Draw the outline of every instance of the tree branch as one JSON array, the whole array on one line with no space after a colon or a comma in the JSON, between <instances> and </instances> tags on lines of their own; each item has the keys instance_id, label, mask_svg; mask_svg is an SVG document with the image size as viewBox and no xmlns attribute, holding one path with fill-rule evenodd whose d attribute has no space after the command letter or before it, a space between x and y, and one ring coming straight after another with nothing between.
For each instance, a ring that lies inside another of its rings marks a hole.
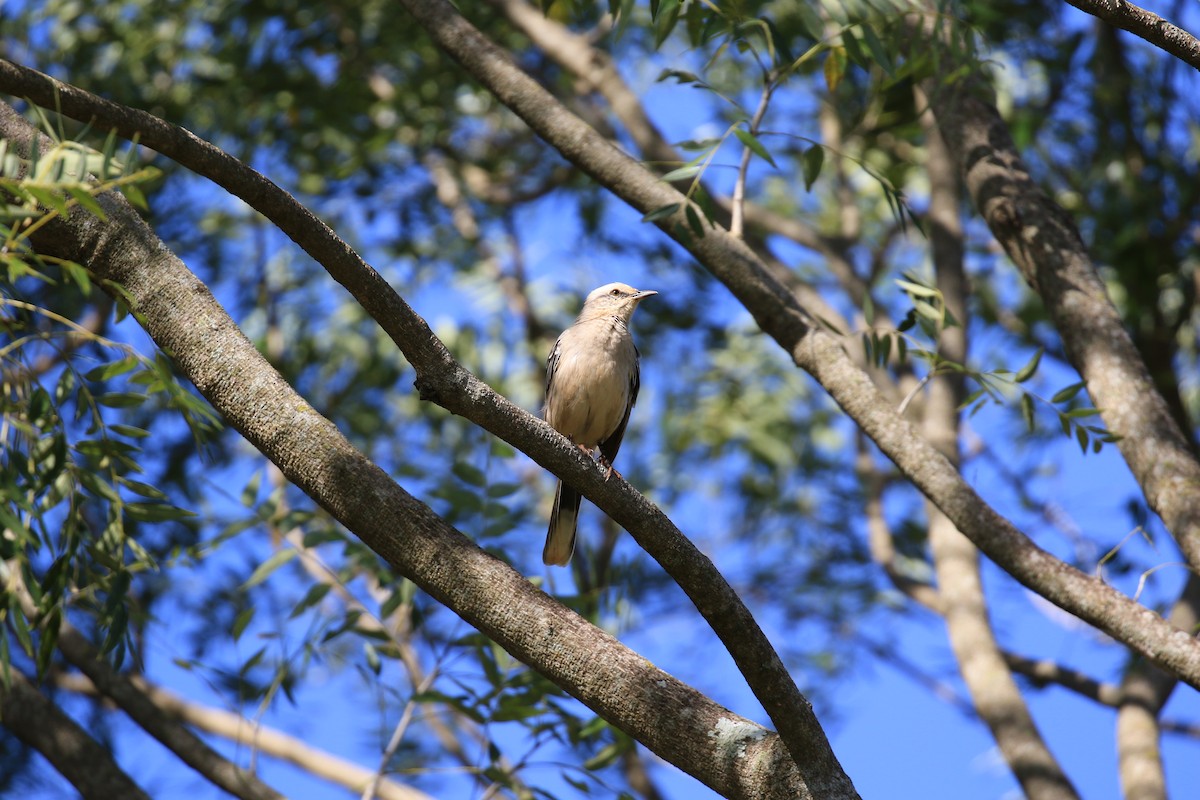
<instances>
[{"instance_id":1,"label":"tree branch","mask_svg":"<svg viewBox=\"0 0 1200 800\"><path fill-rule=\"evenodd\" d=\"M0 84L15 75L33 76L32 87L70 115L114 114L125 131L141 130L141 143L174 142L211 174L238 177L240 190L274 213L274 221L318 253L419 368L419 386L491 431L504 431L513 443L571 482L656 550L710 621L715 620L765 705L786 713L791 745L804 755L802 776L780 737L712 702L532 586L524 576L482 550L404 490L349 443L332 424L307 404L261 356L207 289L156 237L120 196L100 196L107 222L83 213L42 226L32 242L39 250L87 264L99 280L119 283L148 333L220 413L291 480L404 576L512 653L656 753L729 797L856 797L809 708L747 610L712 566L659 511L621 479L610 480L561 435L501 397L457 364L420 318L326 226L264 179L195 137L144 114L131 112L0 60ZM0 104L0 138L9 139L10 151L28 153L35 130L8 106Z\"/></svg>"},{"instance_id":2,"label":"tree branch","mask_svg":"<svg viewBox=\"0 0 1200 800\"><path fill-rule=\"evenodd\" d=\"M0 720L19 739L42 754L75 788L85 800L110 800L114 798L127 798L131 800L149 800L149 796L117 765L111 753L88 735L81 727L34 687L24 675L15 669L11 669L11 686L7 687L0 680Z\"/></svg>"},{"instance_id":3,"label":"tree branch","mask_svg":"<svg viewBox=\"0 0 1200 800\"><path fill-rule=\"evenodd\" d=\"M294 765L308 773L355 792L360 792L373 776L373 771L308 745L301 740L271 728L255 724L236 713L200 704L183 698L139 676L130 676L129 681L165 714L173 719ZM52 677L55 687L87 696L102 696L95 684L85 674L60 672ZM384 778L378 785L376 796L382 800L432 800L428 794Z\"/></svg>"},{"instance_id":4,"label":"tree branch","mask_svg":"<svg viewBox=\"0 0 1200 800\"><path fill-rule=\"evenodd\" d=\"M1200 467L1112 303L1069 214L1033 182L995 105L983 99L988 90L976 78L931 90L931 103L940 128L957 161L974 204L1027 282L1040 294L1061 337L1067 357L1079 373L1110 431L1123 437L1117 444L1151 507L1162 519L1194 571L1200 569Z\"/></svg>"},{"instance_id":5,"label":"tree branch","mask_svg":"<svg viewBox=\"0 0 1200 800\"><path fill-rule=\"evenodd\" d=\"M927 501L930 546L937 576L939 606L946 625L948 638L973 704L1024 791L1031 800L1073 800L1079 796L1042 737L1003 658L992 629L980 571L978 550L940 510ZM954 164L928 110L919 117L926 139L926 172L930 182L929 235L936 284L951 315L961 323L942 330L937 345L939 354L955 364L967 362L967 284L964 269L964 234L958 212L962 204ZM962 373L952 372L930 381L922 424L927 438L957 467L960 462L959 408L966 394ZM928 106L924 93L915 87L914 94L918 107Z\"/></svg>"},{"instance_id":6,"label":"tree branch","mask_svg":"<svg viewBox=\"0 0 1200 800\"><path fill-rule=\"evenodd\" d=\"M1124 0L1065 0L1069 4L1118 28L1128 31L1174 56L1200 71L1200 41L1190 33L1151 12Z\"/></svg>"},{"instance_id":7,"label":"tree branch","mask_svg":"<svg viewBox=\"0 0 1200 800\"><path fill-rule=\"evenodd\" d=\"M699 240L690 234L682 210L655 223L681 244L729 288L754 317L760 328L773 337L798 365L810 372L890 459L996 563L1033 591L1118 639L1200 688L1200 644L1173 628L1153 612L1043 551L980 498L946 459L913 431L871 384L869 377L848 358L840 341L822 332L747 246L714 225ZM578 119L526 75L443 0L404 0L406 6L441 46L558 151L643 214L672 204L683 205L685 198L630 159ZM632 496L630 505L610 504L602 481L580 481L577 486L658 559L657 531L644 527ZM514 439L508 440L543 462L534 448L527 449ZM548 457L544 463L559 473Z\"/></svg>"}]
</instances>

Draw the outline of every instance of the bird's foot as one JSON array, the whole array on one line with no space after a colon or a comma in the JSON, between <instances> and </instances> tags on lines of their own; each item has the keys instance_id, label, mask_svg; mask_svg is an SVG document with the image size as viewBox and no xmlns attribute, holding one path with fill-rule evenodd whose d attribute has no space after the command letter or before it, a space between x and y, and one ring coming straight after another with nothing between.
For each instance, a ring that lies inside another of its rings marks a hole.
<instances>
[{"instance_id":1,"label":"bird's foot","mask_svg":"<svg viewBox=\"0 0 1200 800\"><path fill-rule=\"evenodd\" d=\"M612 463L601 454L598 459L598 462L605 471L605 481L609 480L613 474L616 474L618 478L622 477L620 473L616 471Z\"/></svg>"}]
</instances>

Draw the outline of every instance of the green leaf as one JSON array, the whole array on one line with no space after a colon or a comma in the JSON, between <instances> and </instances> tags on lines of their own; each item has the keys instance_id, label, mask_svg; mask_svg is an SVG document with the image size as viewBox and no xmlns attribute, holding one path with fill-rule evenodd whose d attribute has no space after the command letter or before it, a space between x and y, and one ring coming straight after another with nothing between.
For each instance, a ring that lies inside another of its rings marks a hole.
<instances>
[{"instance_id":1,"label":"green leaf","mask_svg":"<svg viewBox=\"0 0 1200 800\"><path fill-rule=\"evenodd\" d=\"M670 35L677 23L682 5L682 0L660 0L658 12L653 18L655 45L656 51Z\"/></svg>"},{"instance_id":2,"label":"green leaf","mask_svg":"<svg viewBox=\"0 0 1200 800\"><path fill-rule=\"evenodd\" d=\"M486 475L483 471L471 464L464 462L456 462L452 467L452 473L465 483L472 486L479 487L484 487L487 483L487 479Z\"/></svg>"},{"instance_id":3,"label":"green leaf","mask_svg":"<svg viewBox=\"0 0 1200 800\"><path fill-rule=\"evenodd\" d=\"M1036 352L1026 365L1019 370L1013 378L1018 383L1023 383L1030 379L1035 373L1037 369L1045 349L1040 346Z\"/></svg>"},{"instance_id":4,"label":"green leaf","mask_svg":"<svg viewBox=\"0 0 1200 800\"><path fill-rule=\"evenodd\" d=\"M275 570L293 560L299 554L296 550L289 548L278 551L257 567L241 588L248 589L258 585L265 581Z\"/></svg>"},{"instance_id":5,"label":"green leaf","mask_svg":"<svg viewBox=\"0 0 1200 800\"><path fill-rule=\"evenodd\" d=\"M104 381L131 371L139 365L139 360L131 356L98 366L88 371L84 376L87 380L95 382Z\"/></svg>"},{"instance_id":6,"label":"green leaf","mask_svg":"<svg viewBox=\"0 0 1200 800\"><path fill-rule=\"evenodd\" d=\"M256 502L263 474L263 470L256 470L252 475L243 489L240 496L240 501L243 506L249 508Z\"/></svg>"},{"instance_id":7,"label":"green leaf","mask_svg":"<svg viewBox=\"0 0 1200 800\"><path fill-rule=\"evenodd\" d=\"M113 408L129 408L139 406L147 400L146 395L136 393L122 392L112 392L99 395L95 398L98 404Z\"/></svg>"},{"instance_id":8,"label":"green leaf","mask_svg":"<svg viewBox=\"0 0 1200 800\"><path fill-rule=\"evenodd\" d=\"M1081 381L1063 388L1052 396L1051 402L1056 404L1066 402L1075 397L1086 385L1086 381Z\"/></svg>"},{"instance_id":9,"label":"green leaf","mask_svg":"<svg viewBox=\"0 0 1200 800\"><path fill-rule=\"evenodd\" d=\"M702 165L688 165L668 172L661 177L661 181L668 182L680 181L691 178L700 173L702 169Z\"/></svg>"},{"instance_id":10,"label":"green leaf","mask_svg":"<svg viewBox=\"0 0 1200 800\"><path fill-rule=\"evenodd\" d=\"M825 157L825 152L823 147L819 145L814 145L806 149L802 157L802 168L806 191L809 191L819 176L822 169Z\"/></svg>"},{"instance_id":11,"label":"green leaf","mask_svg":"<svg viewBox=\"0 0 1200 800\"><path fill-rule=\"evenodd\" d=\"M706 234L705 228L694 205L690 204L685 207L685 214L688 224L696 238L703 238Z\"/></svg>"},{"instance_id":12,"label":"green leaf","mask_svg":"<svg viewBox=\"0 0 1200 800\"><path fill-rule=\"evenodd\" d=\"M144 429L123 424L111 424L108 429L113 433L135 439L143 439L150 436L150 432Z\"/></svg>"},{"instance_id":13,"label":"green leaf","mask_svg":"<svg viewBox=\"0 0 1200 800\"><path fill-rule=\"evenodd\" d=\"M802 0L792 5L792 11L798 14L800 23L806 35L815 42L821 41L824 37L824 23L814 9L814 5Z\"/></svg>"},{"instance_id":14,"label":"green leaf","mask_svg":"<svg viewBox=\"0 0 1200 800\"><path fill-rule=\"evenodd\" d=\"M643 216L641 222L654 222L674 215L681 207L681 203L672 203L655 209Z\"/></svg>"},{"instance_id":15,"label":"green leaf","mask_svg":"<svg viewBox=\"0 0 1200 800\"><path fill-rule=\"evenodd\" d=\"M304 597L293 609L288 618L293 619L320 602L328 593L332 588L330 584L322 583L317 583L310 587Z\"/></svg>"},{"instance_id":16,"label":"green leaf","mask_svg":"<svg viewBox=\"0 0 1200 800\"><path fill-rule=\"evenodd\" d=\"M158 522L178 520L196 516L194 512L168 504L154 503L127 503L124 507L125 512L131 519L144 522Z\"/></svg>"},{"instance_id":17,"label":"green leaf","mask_svg":"<svg viewBox=\"0 0 1200 800\"><path fill-rule=\"evenodd\" d=\"M1034 408L1034 401L1032 396L1028 393L1023 393L1020 401L1021 407L1021 412L1024 419L1030 432L1034 431L1035 427Z\"/></svg>"},{"instance_id":18,"label":"green leaf","mask_svg":"<svg viewBox=\"0 0 1200 800\"><path fill-rule=\"evenodd\" d=\"M750 132L739 127L734 129L735 136L748 148L755 154L772 165L777 168L776 163L771 155L758 139Z\"/></svg>"},{"instance_id":19,"label":"green leaf","mask_svg":"<svg viewBox=\"0 0 1200 800\"><path fill-rule=\"evenodd\" d=\"M906 280L896 279L895 282L897 286L910 295L916 297L933 298L939 296L938 290L921 284Z\"/></svg>"},{"instance_id":20,"label":"green leaf","mask_svg":"<svg viewBox=\"0 0 1200 800\"><path fill-rule=\"evenodd\" d=\"M82 294L86 296L90 294L92 286L90 275L87 269L75 262L71 261L62 261L59 265L67 275L79 288Z\"/></svg>"},{"instance_id":21,"label":"green leaf","mask_svg":"<svg viewBox=\"0 0 1200 800\"><path fill-rule=\"evenodd\" d=\"M68 186L67 191L70 195L78 204L82 208L102 221L107 221L107 216L94 196L84 188L77 186Z\"/></svg>"},{"instance_id":22,"label":"green leaf","mask_svg":"<svg viewBox=\"0 0 1200 800\"><path fill-rule=\"evenodd\" d=\"M239 612L234 621L230 634L235 643L237 642L255 615L256 607L251 605Z\"/></svg>"},{"instance_id":23,"label":"green leaf","mask_svg":"<svg viewBox=\"0 0 1200 800\"><path fill-rule=\"evenodd\" d=\"M874 61L891 77L893 71L892 60L886 48L871 26L863 22L860 26L863 35L863 39Z\"/></svg>"}]
</instances>

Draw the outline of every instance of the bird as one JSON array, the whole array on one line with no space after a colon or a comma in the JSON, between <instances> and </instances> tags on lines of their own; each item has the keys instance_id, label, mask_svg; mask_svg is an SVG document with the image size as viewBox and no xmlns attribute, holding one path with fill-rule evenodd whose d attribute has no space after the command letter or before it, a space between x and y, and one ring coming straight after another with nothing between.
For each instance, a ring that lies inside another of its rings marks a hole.
<instances>
[{"instance_id":1,"label":"bird","mask_svg":"<svg viewBox=\"0 0 1200 800\"><path fill-rule=\"evenodd\" d=\"M639 354L628 327L631 317L642 300L659 293L651 290L638 290L624 283L616 282L601 286L588 294L577 320L557 338L548 358L544 418L554 429L565 436L591 457L595 449L599 448L599 460L609 478L640 388ZM568 565L574 550L581 497L577 491L560 480L557 486L543 554L544 565Z\"/></svg>"}]
</instances>

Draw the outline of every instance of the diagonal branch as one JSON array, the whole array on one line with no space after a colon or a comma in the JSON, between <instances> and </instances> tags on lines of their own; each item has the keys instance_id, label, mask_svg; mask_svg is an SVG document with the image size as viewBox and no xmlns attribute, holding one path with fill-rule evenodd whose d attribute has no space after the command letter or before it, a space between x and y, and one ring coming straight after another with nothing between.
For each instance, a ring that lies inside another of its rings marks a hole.
<instances>
[{"instance_id":1,"label":"diagonal branch","mask_svg":"<svg viewBox=\"0 0 1200 800\"><path fill-rule=\"evenodd\" d=\"M945 620L949 642L975 709L993 736L1005 760L1030 800L1078 800L1076 790L1047 746L1002 655L988 613L977 548L928 500L929 542L937 578L941 614ZM953 363L966 363L968 350L967 281L964 269L964 235L960 212L962 200L954 164L928 110L918 118L926 139L926 172L929 182L929 239L937 289L943 294L947 312L961 323L941 331L937 352ZM922 423L927 437L956 467L960 465L959 409L966 395L962 373L952 372L929 382ZM913 88L917 106L928 106L923 91Z\"/></svg>"},{"instance_id":2,"label":"diagonal branch","mask_svg":"<svg viewBox=\"0 0 1200 800\"><path fill-rule=\"evenodd\" d=\"M114 669L74 626L64 620L60 624L55 644L68 661L86 675L99 692L108 697L138 725L208 781L233 796L245 800L283 800L283 795L276 791L251 772L240 768L215 751L189 730L172 719L130 678ZM38 615L37 606L21 578L14 575L7 588L17 599L27 616L32 619Z\"/></svg>"},{"instance_id":3,"label":"diagonal branch","mask_svg":"<svg viewBox=\"0 0 1200 800\"><path fill-rule=\"evenodd\" d=\"M263 177L242 168L238 177L251 176L253 196L336 267L330 270L354 287L354 293L419 367L419 386L488 429L503 431L513 443L574 484L630 530L637 530L694 593L697 606L727 634L732 651L740 654L752 684L769 708L787 708L790 742L731 712L652 664L533 586L522 574L489 555L400 487L299 396L259 353L204 285L159 240L122 198L108 193L99 198L106 220L79 213L41 227L32 243L38 250L87 264L99 280L119 283L140 323L214 407L291 480L393 567L494 641L667 760L728 797L856 797L812 713L751 616L709 562L690 545L664 515L622 480L605 480L604 472L549 426L509 403L456 363L424 323L384 281L310 213ZM143 141L184 136L207 168L218 175L237 162L196 138L143 113ZM115 111L128 126L128 111L38 76L30 87L57 97L60 109ZM11 152L28 154L37 131L8 106L0 103L0 138L8 140ZM2 75L38 75L0 60ZM802 775L788 749L803 753Z\"/></svg>"},{"instance_id":4,"label":"diagonal branch","mask_svg":"<svg viewBox=\"0 0 1200 800\"><path fill-rule=\"evenodd\" d=\"M1028 283L1040 294L1063 342L1065 353L1084 381L1109 430L1123 437L1117 444L1152 509L1161 517L1193 570L1200 570L1200 465L1162 397L1112 302L1069 214L1035 183L995 106L985 98L988 90L976 79L932 90L931 105L977 209Z\"/></svg>"},{"instance_id":5,"label":"diagonal branch","mask_svg":"<svg viewBox=\"0 0 1200 800\"><path fill-rule=\"evenodd\" d=\"M510 61L504 53L442 0L403 0L434 40L558 151L643 214L675 204L682 210L655 223L682 245L729 288L754 317L759 327L781 345L797 365L811 373L878 446L984 553L1024 585L1180 676L1191 685L1200 689L1200 644L1171 626L1153 612L1042 550L981 499L947 460L904 421L845 352L840 341L821 331L746 245L714 225L699 240L690 234L682 209L686 199L620 151L566 109ZM578 487L656 557L653 532L645 530L629 506L610 505L601 485L593 496L588 483L580 482Z\"/></svg>"},{"instance_id":6,"label":"diagonal branch","mask_svg":"<svg viewBox=\"0 0 1200 800\"><path fill-rule=\"evenodd\" d=\"M1110 24L1134 34L1200 71L1200 40L1185 30L1173 24L1156 14L1124 0L1064 0L1069 4Z\"/></svg>"},{"instance_id":7,"label":"diagonal branch","mask_svg":"<svg viewBox=\"0 0 1200 800\"><path fill-rule=\"evenodd\" d=\"M80 726L33 686L21 672L11 669L11 684L7 687L0 680L0 721L20 740L43 755L74 787L85 800L109 800L113 798L126 798L130 800L149 800L149 796L118 766L110 752L87 734Z\"/></svg>"},{"instance_id":8,"label":"diagonal branch","mask_svg":"<svg viewBox=\"0 0 1200 800\"><path fill-rule=\"evenodd\" d=\"M357 792L374 778L373 771L313 747L298 739L272 728L258 725L233 712L196 703L185 699L139 676L131 676L128 680L166 715L178 721L297 766L308 773ZM383 778L376 786L376 796L382 800L432 800L425 792ZM60 673L53 677L56 688L91 696L101 694L95 684L82 673Z\"/></svg>"}]
</instances>

